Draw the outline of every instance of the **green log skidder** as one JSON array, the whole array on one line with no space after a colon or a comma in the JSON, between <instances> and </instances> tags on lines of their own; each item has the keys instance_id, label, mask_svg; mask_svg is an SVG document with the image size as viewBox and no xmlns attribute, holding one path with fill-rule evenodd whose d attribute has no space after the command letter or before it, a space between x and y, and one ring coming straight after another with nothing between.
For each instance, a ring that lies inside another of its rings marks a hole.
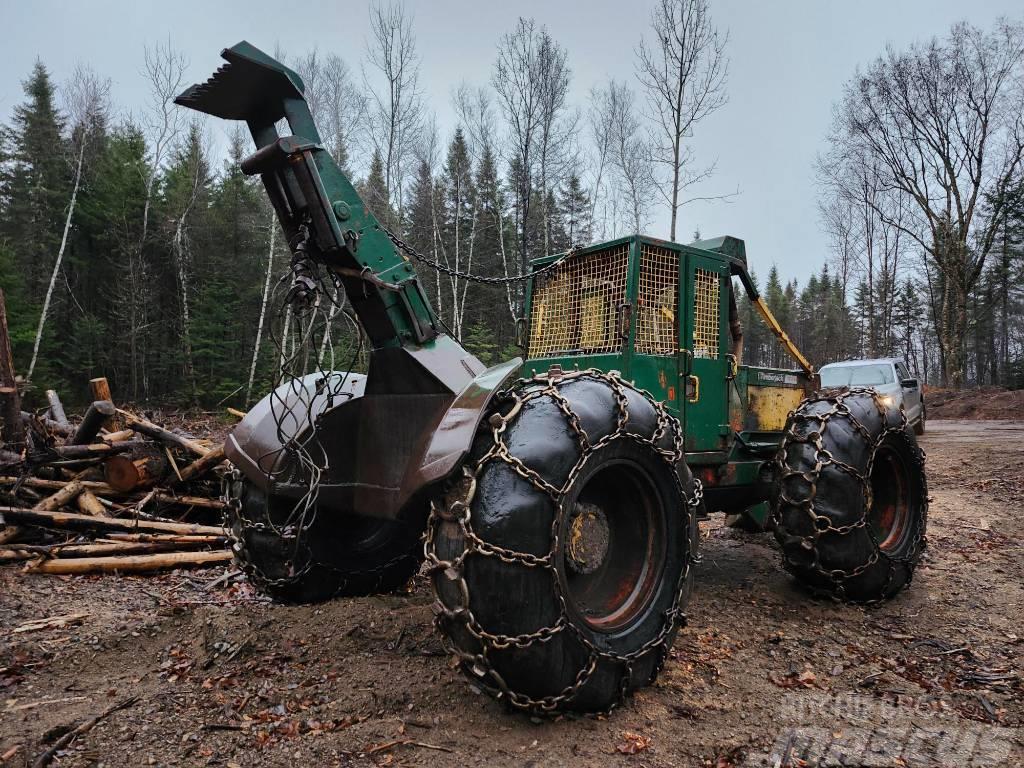
<instances>
[{"instance_id":1,"label":"green log skidder","mask_svg":"<svg viewBox=\"0 0 1024 768\"><path fill-rule=\"evenodd\" d=\"M426 559L435 594L436 626L470 679L510 705L533 712L606 711L657 676L685 614L693 577L698 518L706 509L731 513L748 527L773 527L787 569L814 591L853 601L886 600L909 583L924 546L927 502L923 458L903 412L889 408L869 389L817 391L814 371L774 320L749 278L743 241L729 237L683 245L634 235L533 261L519 331L527 356L487 369L442 327L417 277L413 262L444 270L382 227L321 143L297 74L244 41L221 54L228 61L206 83L189 88L176 103L219 117L247 122L257 149L241 169L261 177L292 250L289 310L297 325L324 300L324 279L343 289L368 349L368 372L316 371L288 379L253 408L227 439L229 513L237 558L255 583L280 601L312 601L402 587ZM798 364L794 371L745 366L733 277Z\"/></svg>"}]
</instances>

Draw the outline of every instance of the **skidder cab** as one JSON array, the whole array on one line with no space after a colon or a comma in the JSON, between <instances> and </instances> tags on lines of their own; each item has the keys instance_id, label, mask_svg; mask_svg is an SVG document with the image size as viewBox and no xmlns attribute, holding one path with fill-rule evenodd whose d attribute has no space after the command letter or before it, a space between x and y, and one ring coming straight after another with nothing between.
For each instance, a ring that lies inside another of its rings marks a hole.
<instances>
[{"instance_id":1,"label":"skidder cab","mask_svg":"<svg viewBox=\"0 0 1024 768\"><path fill-rule=\"evenodd\" d=\"M528 356L487 370L439 324L412 266L440 267L382 228L321 144L298 75L245 42L222 53L227 62L208 82L182 93L177 103L218 116L247 121L258 150L241 168L262 178L293 251L291 277L277 304L288 321L312 329L344 290L370 348L368 373L319 368L319 355L301 350L317 334L305 332L285 359L286 377L240 423L226 445L233 468L227 490L236 557L256 584L280 600L305 601L402 587L425 557L434 589L436 625L468 677L512 706L533 712L606 711L657 677L684 618L693 580L698 517L722 510L746 527L775 530L788 570L815 591L858 602L890 598L909 582L924 545L927 498L922 455L902 411L892 410L871 389L817 391L814 371L774 320L747 276L744 242L731 237L685 245L634 236L535 261L528 282L523 338ZM799 367L792 370L746 367L733 281L735 277ZM280 136L275 126L284 119L292 135Z\"/></svg>"}]
</instances>

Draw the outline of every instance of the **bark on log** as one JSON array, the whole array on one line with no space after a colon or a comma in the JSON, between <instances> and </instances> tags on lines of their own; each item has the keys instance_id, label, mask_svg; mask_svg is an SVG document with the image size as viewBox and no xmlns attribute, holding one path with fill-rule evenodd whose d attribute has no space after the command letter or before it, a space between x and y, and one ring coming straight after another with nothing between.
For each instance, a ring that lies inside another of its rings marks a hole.
<instances>
[{"instance_id":1,"label":"bark on log","mask_svg":"<svg viewBox=\"0 0 1024 768\"><path fill-rule=\"evenodd\" d=\"M205 566L228 562L234 557L229 550L210 552L176 552L160 554L129 556L99 557L45 560L27 569L33 573L66 574L104 573L117 572L125 573L150 571L193 566Z\"/></svg>"},{"instance_id":2,"label":"bark on log","mask_svg":"<svg viewBox=\"0 0 1024 768\"><path fill-rule=\"evenodd\" d=\"M170 533L189 535L200 535L225 536L223 528L204 525L153 520L98 517L73 513L44 511L5 506L0 506L0 514L9 523L63 529L93 531L110 531Z\"/></svg>"},{"instance_id":3,"label":"bark on log","mask_svg":"<svg viewBox=\"0 0 1024 768\"><path fill-rule=\"evenodd\" d=\"M223 546L229 538L224 534L219 535L195 534L132 533L110 532L102 536L103 541L124 542L156 543L197 544L204 544L212 546Z\"/></svg>"},{"instance_id":4,"label":"bark on log","mask_svg":"<svg viewBox=\"0 0 1024 768\"><path fill-rule=\"evenodd\" d=\"M154 493L150 499L156 503L198 507L217 510L223 509L226 504L218 499L203 497L162 493ZM117 491L106 483L88 480L81 480L83 487L97 495L104 496L116 496L120 497L129 496L129 501L137 501L141 499L141 495L134 496ZM65 485L66 481L42 479L42 478L29 477L24 479L23 485L32 488L38 488L59 490ZM20 478L9 476L0 476L0 485L14 485Z\"/></svg>"},{"instance_id":5,"label":"bark on log","mask_svg":"<svg viewBox=\"0 0 1024 768\"><path fill-rule=\"evenodd\" d=\"M70 427L65 411L58 394L54 389L46 390L46 396L49 406L50 419L64 427Z\"/></svg>"},{"instance_id":6,"label":"bark on log","mask_svg":"<svg viewBox=\"0 0 1024 768\"><path fill-rule=\"evenodd\" d=\"M156 542L119 542L65 545L35 546L18 546L7 548L0 548L0 561L34 560L41 557L50 558L67 558L100 557L116 555L137 555L170 552L179 552L191 546L183 542L165 541ZM222 549L224 545L215 543L208 538L190 545L194 547L206 545L218 546Z\"/></svg>"},{"instance_id":7,"label":"bark on log","mask_svg":"<svg viewBox=\"0 0 1024 768\"><path fill-rule=\"evenodd\" d=\"M126 493L145 488L151 487L164 477L167 471L167 460L161 456L145 456L138 458L128 455L115 455L107 459L103 465L105 482L119 492Z\"/></svg>"},{"instance_id":8,"label":"bark on log","mask_svg":"<svg viewBox=\"0 0 1024 768\"><path fill-rule=\"evenodd\" d=\"M76 500L79 510L84 514L101 517L106 516L106 509L96 496L90 490L83 489Z\"/></svg>"},{"instance_id":9,"label":"bark on log","mask_svg":"<svg viewBox=\"0 0 1024 768\"><path fill-rule=\"evenodd\" d=\"M7 321L5 299L2 288L0 288L0 417L3 429L0 435L9 448L17 452L25 445L25 432L23 423L20 417L21 411L20 401L13 364Z\"/></svg>"},{"instance_id":10,"label":"bark on log","mask_svg":"<svg viewBox=\"0 0 1024 768\"><path fill-rule=\"evenodd\" d=\"M221 444L206 454L185 467L180 472L180 481L185 482L201 476L220 464L225 460L224 445Z\"/></svg>"},{"instance_id":11,"label":"bark on log","mask_svg":"<svg viewBox=\"0 0 1024 768\"><path fill-rule=\"evenodd\" d=\"M121 441L114 443L103 442L86 445L79 445L57 446L51 449L55 453L62 459L82 459L103 457L143 449L146 444L140 441Z\"/></svg>"},{"instance_id":12,"label":"bark on log","mask_svg":"<svg viewBox=\"0 0 1024 768\"><path fill-rule=\"evenodd\" d=\"M113 403L114 401L108 381L106 377L99 377L90 380L90 388L92 395L92 400L97 401L103 400ZM123 420L116 414L107 422L106 429L113 431L119 431L123 429Z\"/></svg>"},{"instance_id":13,"label":"bark on log","mask_svg":"<svg viewBox=\"0 0 1024 768\"><path fill-rule=\"evenodd\" d=\"M70 441L70 445L82 445L92 443L102 428L117 411L109 400L93 401L89 407L81 423Z\"/></svg>"},{"instance_id":14,"label":"bark on log","mask_svg":"<svg viewBox=\"0 0 1024 768\"><path fill-rule=\"evenodd\" d=\"M190 451L201 458L211 451L197 442L152 423L147 420L117 408L117 414L123 418L127 426L136 431L154 438L164 443Z\"/></svg>"},{"instance_id":15,"label":"bark on log","mask_svg":"<svg viewBox=\"0 0 1024 768\"><path fill-rule=\"evenodd\" d=\"M44 499L32 508L36 511L52 511L57 510L74 500L84 489L82 481L78 480L72 480L64 485L62 488L52 495Z\"/></svg>"}]
</instances>

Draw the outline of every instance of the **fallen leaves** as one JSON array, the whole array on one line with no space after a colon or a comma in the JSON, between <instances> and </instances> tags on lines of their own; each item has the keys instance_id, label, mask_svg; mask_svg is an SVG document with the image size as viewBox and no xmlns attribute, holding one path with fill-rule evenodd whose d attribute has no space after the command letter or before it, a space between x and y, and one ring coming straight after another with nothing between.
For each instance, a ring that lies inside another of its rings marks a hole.
<instances>
[{"instance_id":1,"label":"fallen leaves","mask_svg":"<svg viewBox=\"0 0 1024 768\"><path fill-rule=\"evenodd\" d=\"M646 751L651 745L651 738L632 731L624 731L622 734L623 741L616 746L616 751L622 754L631 755Z\"/></svg>"},{"instance_id":2,"label":"fallen leaves","mask_svg":"<svg viewBox=\"0 0 1024 768\"><path fill-rule=\"evenodd\" d=\"M808 689L816 687L817 678L815 673L807 668L798 672L794 670L784 676L773 673L769 675L769 679L777 686L788 689L801 688Z\"/></svg>"}]
</instances>

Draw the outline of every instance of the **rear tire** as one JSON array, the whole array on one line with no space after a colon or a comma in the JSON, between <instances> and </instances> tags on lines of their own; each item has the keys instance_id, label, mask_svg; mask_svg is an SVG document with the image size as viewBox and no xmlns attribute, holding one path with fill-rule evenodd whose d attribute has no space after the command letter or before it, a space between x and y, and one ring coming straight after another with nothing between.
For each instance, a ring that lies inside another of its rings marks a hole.
<instances>
[{"instance_id":1,"label":"rear tire","mask_svg":"<svg viewBox=\"0 0 1024 768\"><path fill-rule=\"evenodd\" d=\"M920 418L915 424L913 429L915 436L924 436L926 429L926 413L924 407L922 406Z\"/></svg>"},{"instance_id":2,"label":"rear tire","mask_svg":"<svg viewBox=\"0 0 1024 768\"><path fill-rule=\"evenodd\" d=\"M236 561L256 587L276 600L287 603L314 603L340 596L352 596L393 591L405 586L422 561L420 530L407 522L364 517L316 508L302 520L292 513L295 503L290 499L269 497L243 479L240 497L240 508L228 514Z\"/></svg>"},{"instance_id":3,"label":"rear tire","mask_svg":"<svg viewBox=\"0 0 1024 768\"><path fill-rule=\"evenodd\" d=\"M693 485L682 457L680 424L648 397L615 376L588 370L554 378L537 377L496 398L497 405L479 431L469 458L445 497L435 502L428 526L426 546L436 598L437 625L464 672L479 687L515 707L534 712L607 712L632 691L654 682L684 616L692 581L690 558L696 539L696 517L685 501L683 484Z\"/></svg>"},{"instance_id":4,"label":"rear tire","mask_svg":"<svg viewBox=\"0 0 1024 768\"><path fill-rule=\"evenodd\" d=\"M927 492L923 454L908 426L905 411L887 408L873 390L861 388L820 393L803 401L790 418L777 460L777 478L774 497L775 535L782 549L786 568L814 591L854 602L867 602L890 598L908 585L926 544Z\"/></svg>"}]
</instances>

